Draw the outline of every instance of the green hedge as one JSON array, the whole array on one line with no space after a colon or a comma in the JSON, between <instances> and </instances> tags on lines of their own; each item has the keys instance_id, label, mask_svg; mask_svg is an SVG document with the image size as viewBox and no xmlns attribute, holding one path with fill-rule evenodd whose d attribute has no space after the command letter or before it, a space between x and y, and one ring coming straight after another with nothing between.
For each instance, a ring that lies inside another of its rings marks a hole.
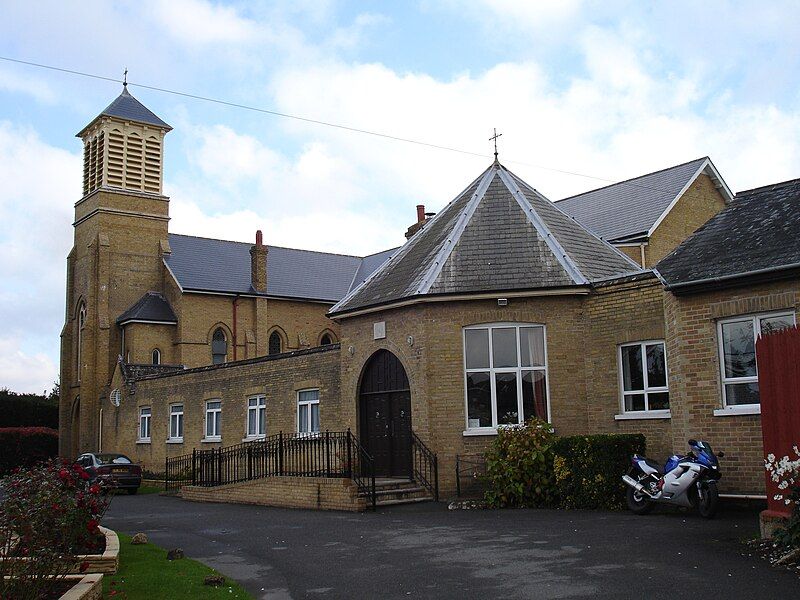
<instances>
[{"instance_id":1,"label":"green hedge","mask_svg":"<svg viewBox=\"0 0 800 600\"><path fill-rule=\"evenodd\" d=\"M0 476L7 474L17 467L26 467L58 455L58 430L44 427L16 427L14 428L0 428Z\"/></svg>"},{"instance_id":2,"label":"green hedge","mask_svg":"<svg viewBox=\"0 0 800 600\"><path fill-rule=\"evenodd\" d=\"M54 391L48 396L33 394L21 394L5 389L0 389L0 428L17 427L46 427L57 429L59 424L59 416L58 399Z\"/></svg>"},{"instance_id":3,"label":"green hedge","mask_svg":"<svg viewBox=\"0 0 800 600\"><path fill-rule=\"evenodd\" d=\"M635 453L644 455L646 448L646 437L641 434L603 434L599 435L560 437L553 446L555 456L553 461L556 489L560 507L571 509L609 509L614 510L624 508L626 487L620 478L629 470L631 457Z\"/></svg>"},{"instance_id":4,"label":"green hedge","mask_svg":"<svg viewBox=\"0 0 800 600\"><path fill-rule=\"evenodd\" d=\"M628 471L631 456L636 453L644 454L646 446L644 434L609 434L565 437L559 438L554 435L549 424L535 419L526 423L526 427L502 428L486 454L485 499L490 507L550 507L572 509L619 509L625 507L625 487L620 478Z\"/></svg>"}]
</instances>

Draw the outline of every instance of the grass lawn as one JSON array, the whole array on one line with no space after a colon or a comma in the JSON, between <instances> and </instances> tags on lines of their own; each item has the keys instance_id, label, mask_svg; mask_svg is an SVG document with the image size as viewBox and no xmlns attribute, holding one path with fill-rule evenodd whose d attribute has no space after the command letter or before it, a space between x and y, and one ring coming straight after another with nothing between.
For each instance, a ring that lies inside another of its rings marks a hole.
<instances>
[{"instance_id":1,"label":"grass lawn","mask_svg":"<svg viewBox=\"0 0 800 600\"><path fill-rule=\"evenodd\" d=\"M166 560L166 550L152 544L140 545L130 545L131 537L125 534L118 533L120 541L120 568L117 574L103 576L103 598L138 600L142 599L151 600L163 599L176 600L212 599L221 598L247 600L252 600L252 596L230 579L226 577L226 585L220 587L204 586L203 581L206 575L220 574L209 567L188 558L172 561Z\"/></svg>"}]
</instances>

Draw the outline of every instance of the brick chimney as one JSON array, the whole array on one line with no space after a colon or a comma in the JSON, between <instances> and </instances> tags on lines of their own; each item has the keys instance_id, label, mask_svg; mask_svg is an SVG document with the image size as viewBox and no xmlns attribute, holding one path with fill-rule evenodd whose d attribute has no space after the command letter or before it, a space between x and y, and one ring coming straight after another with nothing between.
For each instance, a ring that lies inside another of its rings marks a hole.
<instances>
[{"instance_id":1,"label":"brick chimney","mask_svg":"<svg viewBox=\"0 0 800 600\"><path fill-rule=\"evenodd\" d=\"M253 289L258 292L265 293L267 289L267 261L268 249L263 243L263 236L261 230L256 230L256 243L250 248L251 260L251 284Z\"/></svg>"},{"instance_id":2,"label":"brick chimney","mask_svg":"<svg viewBox=\"0 0 800 600\"><path fill-rule=\"evenodd\" d=\"M405 234L406 239L410 239L415 233L421 229L426 221L427 217L425 211L425 206L420 204L416 206L417 216L417 222L410 226Z\"/></svg>"}]
</instances>

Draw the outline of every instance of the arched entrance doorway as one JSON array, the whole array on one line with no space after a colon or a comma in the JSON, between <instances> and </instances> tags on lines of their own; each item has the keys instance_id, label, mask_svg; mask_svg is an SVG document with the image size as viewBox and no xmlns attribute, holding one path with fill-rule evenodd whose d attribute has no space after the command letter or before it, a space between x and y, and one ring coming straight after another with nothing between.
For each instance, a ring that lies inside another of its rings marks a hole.
<instances>
[{"instance_id":1,"label":"arched entrance doorway","mask_svg":"<svg viewBox=\"0 0 800 600\"><path fill-rule=\"evenodd\" d=\"M409 382L404 368L395 355L386 350L379 350L369 359L363 373L359 391L360 433L361 443L375 460L375 475L387 477L409 477L411 472L411 399Z\"/></svg>"}]
</instances>

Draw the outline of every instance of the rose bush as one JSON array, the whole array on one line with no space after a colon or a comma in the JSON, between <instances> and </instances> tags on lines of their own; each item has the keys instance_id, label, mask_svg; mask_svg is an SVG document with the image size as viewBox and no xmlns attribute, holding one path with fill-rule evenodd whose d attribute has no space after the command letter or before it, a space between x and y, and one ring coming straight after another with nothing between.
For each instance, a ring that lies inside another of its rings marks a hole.
<instances>
[{"instance_id":1,"label":"rose bush","mask_svg":"<svg viewBox=\"0 0 800 600\"><path fill-rule=\"evenodd\" d=\"M108 505L110 496L105 494L100 484L89 484L89 474L81 467L59 459L53 459L34 467L17 470L1 481L7 496L0 505L0 599L12 598L21 600L47 598L59 589L61 579L76 567L76 555L103 552L104 538L99 529L99 523ZM33 560L21 561L18 557L27 557Z\"/></svg>"}]
</instances>

